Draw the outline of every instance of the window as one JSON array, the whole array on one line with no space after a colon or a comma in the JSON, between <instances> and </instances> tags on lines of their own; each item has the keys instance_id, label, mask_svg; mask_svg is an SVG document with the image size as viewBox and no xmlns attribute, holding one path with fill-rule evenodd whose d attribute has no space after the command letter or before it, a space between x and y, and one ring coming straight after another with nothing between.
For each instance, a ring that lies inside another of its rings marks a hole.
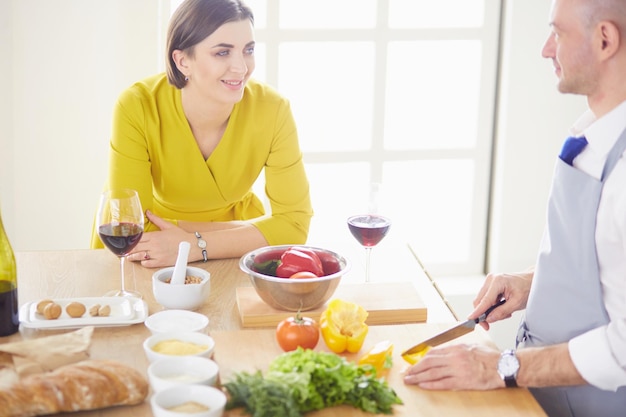
<instances>
[{"instance_id":1,"label":"window","mask_svg":"<svg viewBox=\"0 0 626 417\"><path fill-rule=\"evenodd\" d=\"M393 220L389 236L408 242L430 270L439 274L482 273L485 258L493 126L497 77L497 58L501 1L493 0L247 0L255 14L257 67L255 77L273 85L291 101L310 182L315 214L308 243L329 246L337 239L352 240L345 223L348 215L375 210Z\"/></svg>"}]
</instances>

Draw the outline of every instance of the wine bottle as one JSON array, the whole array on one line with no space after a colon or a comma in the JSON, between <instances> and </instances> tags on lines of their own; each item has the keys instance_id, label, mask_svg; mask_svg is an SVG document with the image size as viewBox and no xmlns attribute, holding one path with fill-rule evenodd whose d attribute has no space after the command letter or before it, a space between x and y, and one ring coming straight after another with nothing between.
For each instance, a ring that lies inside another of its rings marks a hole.
<instances>
[{"instance_id":1,"label":"wine bottle","mask_svg":"<svg viewBox=\"0 0 626 417\"><path fill-rule=\"evenodd\" d=\"M17 272L15 259L13 251L3 226L1 214L0 215L0 337L17 333L19 326L17 286Z\"/></svg>"}]
</instances>

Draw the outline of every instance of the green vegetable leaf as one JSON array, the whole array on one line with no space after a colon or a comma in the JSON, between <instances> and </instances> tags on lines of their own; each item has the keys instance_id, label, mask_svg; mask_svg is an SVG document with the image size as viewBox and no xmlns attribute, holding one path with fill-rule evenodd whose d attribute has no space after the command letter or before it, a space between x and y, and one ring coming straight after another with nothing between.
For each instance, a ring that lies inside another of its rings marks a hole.
<instances>
[{"instance_id":1,"label":"green vegetable leaf","mask_svg":"<svg viewBox=\"0 0 626 417\"><path fill-rule=\"evenodd\" d=\"M367 412L378 414L391 414L393 404L402 404L401 400L382 378L378 380L375 375L369 372L367 367L361 367L336 354L324 352L316 352L310 349L299 348L294 351L285 353L277 357L270 364L267 373L264 378L260 371L255 374L240 373L235 375L235 380L223 385L230 394L229 409L242 406L254 417L281 416L295 417L307 412L343 404L351 405Z\"/></svg>"},{"instance_id":2,"label":"green vegetable leaf","mask_svg":"<svg viewBox=\"0 0 626 417\"><path fill-rule=\"evenodd\" d=\"M253 374L243 372L235 375L235 379L222 385L231 394L225 409L242 407L254 417L303 417L300 412L296 403L289 394L287 387L282 383L265 379L260 371Z\"/></svg>"},{"instance_id":3,"label":"green vegetable leaf","mask_svg":"<svg viewBox=\"0 0 626 417\"><path fill-rule=\"evenodd\" d=\"M253 263L253 269L257 272L267 275L276 276L276 269L281 263L280 259L275 259L259 263Z\"/></svg>"},{"instance_id":4,"label":"green vegetable leaf","mask_svg":"<svg viewBox=\"0 0 626 417\"><path fill-rule=\"evenodd\" d=\"M385 358L385 360L383 365L383 369L388 369L392 368L393 364L393 359L391 355L387 355Z\"/></svg>"}]
</instances>

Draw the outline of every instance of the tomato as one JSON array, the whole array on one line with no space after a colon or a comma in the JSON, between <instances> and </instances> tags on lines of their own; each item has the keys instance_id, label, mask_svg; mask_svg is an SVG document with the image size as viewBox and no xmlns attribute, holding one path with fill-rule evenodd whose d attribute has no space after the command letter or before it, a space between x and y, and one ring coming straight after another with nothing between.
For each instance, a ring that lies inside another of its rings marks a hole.
<instances>
[{"instance_id":1,"label":"tomato","mask_svg":"<svg viewBox=\"0 0 626 417\"><path fill-rule=\"evenodd\" d=\"M288 278L293 279L299 279L314 278L318 278L318 276L311 272L307 271L301 271L295 273Z\"/></svg>"},{"instance_id":2,"label":"tomato","mask_svg":"<svg viewBox=\"0 0 626 417\"><path fill-rule=\"evenodd\" d=\"M319 340L320 331L317 322L311 318L307 317L302 317L298 311L295 317L289 317L281 321L276 328L276 339L281 348L285 351L292 351L299 347L306 349L311 349L315 348Z\"/></svg>"}]
</instances>

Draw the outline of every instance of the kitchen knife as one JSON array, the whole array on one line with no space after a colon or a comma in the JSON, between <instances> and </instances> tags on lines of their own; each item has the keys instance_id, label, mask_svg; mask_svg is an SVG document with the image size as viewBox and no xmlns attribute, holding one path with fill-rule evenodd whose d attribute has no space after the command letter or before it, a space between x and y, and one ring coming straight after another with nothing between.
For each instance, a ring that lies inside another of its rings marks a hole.
<instances>
[{"instance_id":1,"label":"kitchen knife","mask_svg":"<svg viewBox=\"0 0 626 417\"><path fill-rule=\"evenodd\" d=\"M485 321L487 317L493 310L506 302L506 299L502 298L497 302L484 312L481 316L476 319L470 319L455 326L414 346L408 349L402 353L402 357L414 355L424 351L428 348L442 344L466 334L474 330L476 324Z\"/></svg>"}]
</instances>

